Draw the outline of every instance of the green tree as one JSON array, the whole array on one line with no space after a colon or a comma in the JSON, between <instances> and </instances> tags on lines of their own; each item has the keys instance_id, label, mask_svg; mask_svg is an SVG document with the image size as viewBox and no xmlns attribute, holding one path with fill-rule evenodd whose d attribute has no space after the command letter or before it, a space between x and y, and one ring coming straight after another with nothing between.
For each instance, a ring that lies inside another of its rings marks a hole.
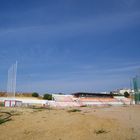
<instances>
[{"instance_id":1,"label":"green tree","mask_svg":"<svg viewBox=\"0 0 140 140\"><path fill-rule=\"evenodd\" d=\"M113 92L110 92L110 97L113 98L113 94L114 96Z\"/></svg>"},{"instance_id":2,"label":"green tree","mask_svg":"<svg viewBox=\"0 0 140 140\"><path fill-rule=\"evenodd\" d=\"M127 98L131 95L126 91L125 93L124 91L124 96Z\"/></svg>"},{"instance_id":3,"label":"green tree","mask_svg":"<svg viewBox=\"0 0 140 140\"><path fill-rule=\"evenodd\" d=\"M50 100L52 100L52 95L50 94L44 94L43 99Z\"/></svg>"},{"instance_id":4,"label":"green tree","mask_svg":"<svg viewBox=\"0 0 140 140\"><path fill-rule=\"evenodd\" d=\"M39 94L37 92L33 92L32 95L32 97L39 97Z\"/></svg>"}]
</instances>

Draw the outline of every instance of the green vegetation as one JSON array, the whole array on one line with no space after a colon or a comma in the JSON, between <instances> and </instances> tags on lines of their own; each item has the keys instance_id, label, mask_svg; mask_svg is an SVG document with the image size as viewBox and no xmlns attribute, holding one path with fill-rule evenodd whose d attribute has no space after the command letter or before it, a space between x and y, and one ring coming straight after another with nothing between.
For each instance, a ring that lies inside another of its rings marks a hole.
<instances>
[{"instance_id":1,"label":"green vegetation","mask_svg":"<svg viewBox=\"0 0 140 140\"><path fill-rule=\"evenodd\" d=\"M0 107L4 107L4 102L0 102Z\"/></svg>"},{"instance_id":2,"label":"green vegetation","mask_svg":"<svg viewBox=\"0 0 140 140\"><path fill-rule=\"evenodd\" d=\"M0 91L0 97L6 97L7 96L6 92L4 92Z\"/></svg>"},{"instance_id":3,"label":"green vegetation","mask_svg":"<svg viewBox=\"0 0 140 140\"><path fill-rule=\"evenodd\" d=\"M107 131L102 128L103 129L95 130L94 133L99 134L108 133L110 131Z\"/></svg>"},{"instance_id":4,"label":"green vegetation","mask_svg":"<svg viewBox=\"0 0 140 140\"><path fill-rule=\"evenodd\" d=\"M32 97L39 97L39 94L37 92L33 92L35 93L32 93Z\"/></svg>"},{"instance_id":5,"label":"green vegetation","mask_svg":"<svg viewBox=\"0 0 140 140\"><path fill-rule=\"evenodd\" d=\"M11 120L10 116L11 117L12 116L11 113L7 112L0 112L0 124L4 123Z\"/></svg>"},{"instance_id":6,"label":"green vegetation","mask_svg":"<svg viewBox=\"0 0 140 140\"><path fill-rule=\"evenodd\" d=\"M128 92L126 92L128 91L124 92L124 96L127 98L130 96Z\"/></svg>"},{"instance_id":7,"label":"green vegetation","mask_svg":"<svg viewBox=\"0 0 140 140\"><path fill-rule=\"evenodd\" d=\"M43 99L48 100L52 100L52 95L50 94L44 94Z\"/></svg>"},{"instance_id":8,"label":"green vegetation","mask_svg":"<svg viewBox=\"0 0 140 140\"><path fill-rule=\"evenodd\" d=\"M113 92L110 92L110 96L112 99L114 95Z\"/></svg>"},{"instance_id":9,"label":"green vegetation","mask_svg":"<svg viewBox=\"0 0 140 140\"><path fill-rule=\"evenodd\" d=\"M12 119L0 119L0 124L4 123L11 120Z\"/></svg>"},{"instance_id":10,"label":"green vegetation","mask_svg":"<svg viewBox=\"0 0 140 140\"><path fill-rule=\"evenodd\" d=\"M32 106L29 108L36 110L45 110L47 108L43 107L40 107Z\"/></svg>"},{"instance_id":11,"label":"green vegetation","mask_svg":"<svg viewBox=\"0 0 140 140\"><path fill-rule=\"evenodd\" d=\"M46 110L52 110L52 108L48 107L42 107L30 106L31 109L33 109L33 112L38 112Z\"/></svg>"},{"instance_id":12,"label":"green vegetation","mask_svg":"<svg viewBox=\"0 0 140 140\"><path fill-rule=\"evenodd\" d=\"M68 112L80 112L82 110L76 109L70 109L72 110L68 110Z\"/></svg>"}]
</instances>

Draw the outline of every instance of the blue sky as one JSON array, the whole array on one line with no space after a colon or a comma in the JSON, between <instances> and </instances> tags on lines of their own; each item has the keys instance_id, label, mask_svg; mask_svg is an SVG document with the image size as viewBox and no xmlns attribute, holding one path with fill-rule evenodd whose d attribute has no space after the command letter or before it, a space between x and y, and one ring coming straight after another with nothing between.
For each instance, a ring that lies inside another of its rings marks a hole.
<instances>
[{"instance_id":1,"label":"blue sky","mask_svg":"<svg viewBox=\"0 0 140 140\"><path fill-rule=\"evenodd\" d=\"M18 63L17 84L17 91L35 91L40 93L51 92L55 93L58 92L63 92L68 93L80 91L94 92L95 91L108 91L120 88L130 87L130 79L140 72L140 0L60 0L5 0L0 0L0 75L0 90L6 90L7 74L8 69L17 59Z\"/></svg>"}]
</instances>

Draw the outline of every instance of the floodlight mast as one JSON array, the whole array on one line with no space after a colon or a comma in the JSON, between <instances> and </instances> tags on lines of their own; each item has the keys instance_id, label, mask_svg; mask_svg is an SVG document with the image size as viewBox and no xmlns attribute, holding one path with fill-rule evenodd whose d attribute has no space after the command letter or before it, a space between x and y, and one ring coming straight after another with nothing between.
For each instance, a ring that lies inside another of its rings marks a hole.
<instances>
[{"instance_id":1,"label":"floodlight mast","mask_svg":"<svg viewBox=\"0 0 140 140\"><path fill-rule=\"evenodd\" d=\"M8 79L7 84L7 94L9 94L9 86L10 82L9 77L10 74L9 73L10 73L8 69L8 78L7 81Z\"/></svg>"},{"instance_id":2,"label":"floodlight mast","mask_svg":"<svg viewBox=\"0 0 140 140\"><path fill-rule=\"evenodd\" d=\"M13 91L14 96L15 98L16 90L16 81L17 69L17 60L16 63L14 65L14 80L13 84L14 82Z\"/></svg>"},{"instance_id":3,"label":"floodlight mast","mask_svg":"<svg viewBox=\"0 0 140 140\"><path fill-rule=\"evenodd\" d=\"M8 71L8 75L7 88L7 93L10 97L11 96L15 97L16 91L16 82L17 68L17 60L16 63L11 66Z\"/></svg>"}]
</instances>

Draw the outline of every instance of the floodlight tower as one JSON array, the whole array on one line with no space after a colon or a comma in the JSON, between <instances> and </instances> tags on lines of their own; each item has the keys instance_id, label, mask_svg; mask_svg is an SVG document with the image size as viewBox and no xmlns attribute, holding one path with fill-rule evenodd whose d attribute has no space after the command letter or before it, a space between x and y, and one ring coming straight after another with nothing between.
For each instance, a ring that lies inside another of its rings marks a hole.
<instances>
[{"instance_id":1,"label":"floodlight tower","mask_svg":"<svg viewBox=\"0 0 140 140\"><path fill-rule=\"evenodd\" d=\"M13 88L13 92L15 98L16 90L16 83L17 71L17 60L16 63L14 65L14 79L13 84L14 82Z\"/></svg>"},{"instance_id":2,"label":"floodlight tower","mask_svg":"<svg viewBox=\"0 0 140 140\"><path fill-rule=\"evenodd\" d=\"M17 60L16 63L11 66L8 71L8 75L7 88L7 92L8 96L10 96L15 97L16 91L16 82L17 68Z\"/></svg>"}]
</instances>

